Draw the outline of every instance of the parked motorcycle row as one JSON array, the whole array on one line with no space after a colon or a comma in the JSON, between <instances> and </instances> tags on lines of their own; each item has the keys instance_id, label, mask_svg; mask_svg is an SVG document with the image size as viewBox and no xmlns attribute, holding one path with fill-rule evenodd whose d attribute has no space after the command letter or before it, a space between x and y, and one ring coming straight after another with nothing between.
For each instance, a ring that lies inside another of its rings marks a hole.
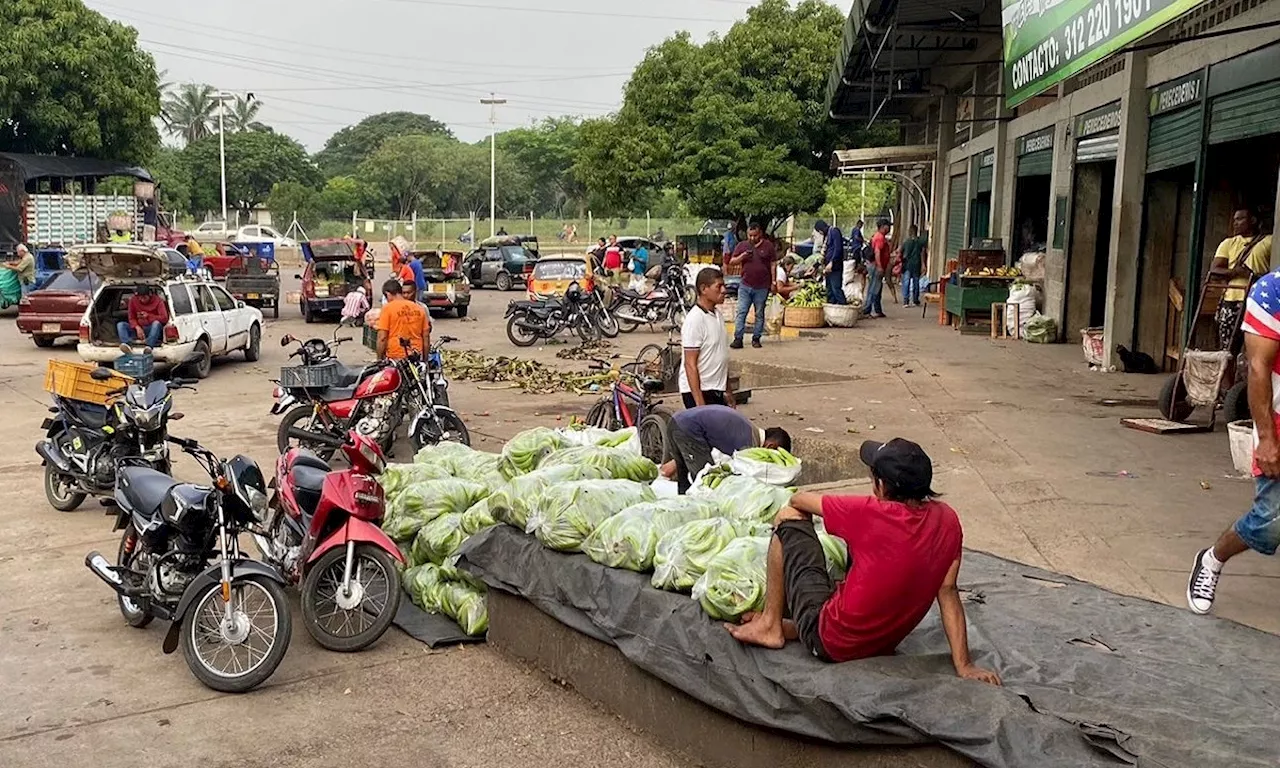
<instances>
[{"instance_id":1,"label":"parked motorcycle row","mask_svg":"<svg viewBox=\"0 0 1280 768\"><path fill-rule=\"evenodd\" d=\"M662 326L679 328L686 313L693 303L692 291L686 280L684 266L669 258L651 269L645 277L655 283L653 289L643 293L624 288L606 288L598 284L591 290L586 290L577 282L572 283L562 297L511 301L506 312L508 339L517 347L530 347L542 340L550 339L567 330L577 335L583 342L617 337L619 333L631 333L644 324L652 328Z\"/></svg>"},{"instance_id":2,"label":"parked motorcycle row","mask_svg":"<svg viewBox=\"0 0 1280 768\"><path fill-rule=\"evenodd\" d=\"M117 594L118 607L127 625L141 629L157 618L171 622L162 647L166 655L180 648L193 675L208 687L223 692L246 692L271 677L289 648L292 619L284 589L298 588L304 626L321 647L338 652L360 651L376 642L389 628L400 604L402 554L380 528L386 502L379 480L400 424L407 423L414 447L446 440L469 442L466 427L449 405L438 344L423 361L418 355L349 369L334 357L332 347L350 339L283 341L303 365L281 371L295 378L278 386L272 414L285 414L279 429L280 456L270 483L247 455L221 458L194 440L169 435L168 424L184 417L173 409L175 391L193 388L194 379L138 380L108 393L106 407L56 395L36 451L45 463L45 493L53 508L70 512L93 496L114 515L121 538L114 563L98 551L87 554L85 565ZM172 475L171 446L193 458L209 477L206 483L181 482ZM254 540L259 557L241 550L241 533ZM99 367L90 378L108 382L114 373ZM347 469L331 468L329 460L340 453Z\"/></svg>"}]
</instances>

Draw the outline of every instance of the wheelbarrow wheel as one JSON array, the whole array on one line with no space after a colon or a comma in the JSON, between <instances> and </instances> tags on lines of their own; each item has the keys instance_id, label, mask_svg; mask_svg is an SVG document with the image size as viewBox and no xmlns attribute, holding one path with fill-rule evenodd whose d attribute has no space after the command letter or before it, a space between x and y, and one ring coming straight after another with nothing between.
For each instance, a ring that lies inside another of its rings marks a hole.
<instances>
[{"instance_id":1,"label":"wheelbarrow wheel","mask_svg":"<svg viewBox=\"0 0 1280 768\"><path fill-rule=\"evenodd\" d=\"M1184 422L1194 410L1194 405L1187 400L1187 392L1180 373L1176 373L1168 379L1162 387L1158 397L1158 405L1161 415L1168 420L1176 422Z\"/></svg>"},{"instance_id":2,"label":"wheelbarrow wheel","mask_svg":"<svg viewBox=\"0 0 1280 768\"><path fill-rule=\"evenodd\" d=\"M1230 423L1252 419L1248 402L1247 381L1239 381L1224 394L1222 406L1223 417Z\"/></svg>"}]
</instances>

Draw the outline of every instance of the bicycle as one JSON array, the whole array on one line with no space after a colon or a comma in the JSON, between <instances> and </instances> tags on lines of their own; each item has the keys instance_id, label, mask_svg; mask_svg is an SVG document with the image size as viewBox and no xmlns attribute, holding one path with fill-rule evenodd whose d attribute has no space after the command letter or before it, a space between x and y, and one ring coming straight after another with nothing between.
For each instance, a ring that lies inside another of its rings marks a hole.
<instances>
[{"instance_id":1,"label":"bicycle","mask_svg":"<svg viewBox=\"0 0 1280 768\"><path fill-rule=\"evenodd\" d=\"M676 325L667 325L668 337L665 345L649 344L641 349L634 363L624 367L634 373L656 379L666 384L674 383L679 373L683 357L683 349L681 343L675 337Z\"/></svg>"},{"instance_id":2,"label":"bicycle","mask_svg":"<svg viewBox=\"0 0 1280 768\"><path fill-rule=\"evenodd\" d=\"M612 368L613 377L608 391L591 409L586 418L586 425L615 431L636 426L643 455L658 464L662 463L668 454L668 426L673 414L661 407L662 401L652 397L663 390L663 382L640 374ZM609 365L601 360L590 367L594 370L611 370Z\"/></svg>"}]
</instances>

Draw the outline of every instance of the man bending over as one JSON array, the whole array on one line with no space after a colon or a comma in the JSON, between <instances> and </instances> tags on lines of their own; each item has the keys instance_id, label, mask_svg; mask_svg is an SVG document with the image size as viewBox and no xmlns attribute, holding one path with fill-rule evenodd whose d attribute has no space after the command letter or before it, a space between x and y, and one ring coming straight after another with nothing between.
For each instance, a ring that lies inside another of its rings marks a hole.
<instances>
[{"instance_id":1,"label":"man bending over","mask_svg":"<svg viewBox=\"0 0 1280 768\"><path fill-rule=\"evenodd\" d=\"M768 555L765 607L762 613L745 615L741 625L726 625L729 632L742 643L782 649L787 640L798 639L816 658L833 663L890 654L924 617L936 599L957 675L999 685L999 675L971 663L964 612L957 588L963 535L957 514L932 491L932 461L918 445L900 438L887 443L865 442L860 456L870 469L874 484L874 497L798 495L775 518L775 533ZM833 585L812 517L823 516L827 532L847 542L851 564L846 580Z\"/></svg>"}]
</instances>

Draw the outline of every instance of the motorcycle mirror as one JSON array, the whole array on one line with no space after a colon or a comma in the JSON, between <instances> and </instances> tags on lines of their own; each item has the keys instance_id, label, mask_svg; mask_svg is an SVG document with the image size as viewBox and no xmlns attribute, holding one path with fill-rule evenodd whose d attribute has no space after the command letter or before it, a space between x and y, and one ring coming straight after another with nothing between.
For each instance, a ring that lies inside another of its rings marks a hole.
<instances>
[{"instance_id":1,"label":"motorcycle mirror","mask_svg":"<svg viewBox=\"0 0 1280 768\"><path fill-rule=\"evenodd\" d=\"M176 421L181 420L185 418L185 414L181 412L175 412L170 414L169 419L172 421Z\"/></svg>"},{"instance_id":2,"label":"motorcycle mirror","mask_svg":"<svg viewBox=\"0 0 1280 768\"><path fill-rule=\"evenodd\" d=\"M95 381L102 382L110 380L114 375L113 371L105 367L99 366L92 371L90 375L91 379Z\"/></svg>"},{"instance_id":3,"label":"motorcycle mirror","mask_svg":"<svg viewBox=\"0 0 1280 768\"><path fill-rule=\"evenodd\" d=\"M294 342L294 338L290 335L287 334L281 338L281 346L286 347Z\"/></svg>"}]
</instances>

